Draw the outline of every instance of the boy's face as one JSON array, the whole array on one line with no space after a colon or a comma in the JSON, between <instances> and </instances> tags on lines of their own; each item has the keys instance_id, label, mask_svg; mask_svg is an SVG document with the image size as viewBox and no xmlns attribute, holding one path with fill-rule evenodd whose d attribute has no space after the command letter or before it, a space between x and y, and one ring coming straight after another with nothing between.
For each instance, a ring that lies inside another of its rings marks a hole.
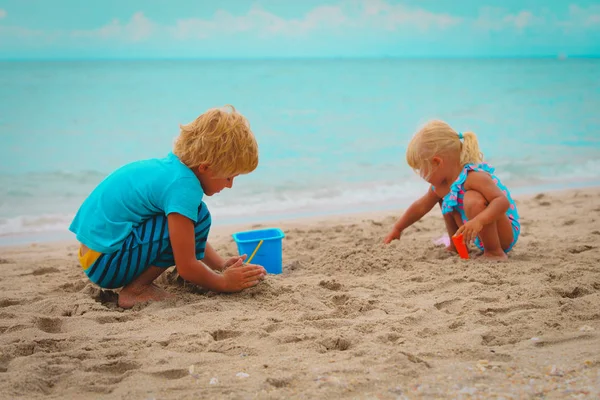
<instances>
[{"instance_id":1,"label":"boy's face","mask_svg":"<svg viewBox=\"0 0 600 400\"><path fill-rule=\"evenodd\" d=\"M229 177L223 177L216 173L210 166L204 165L200 165L197 170L197 175L200 182L203 190L206 196L211 196L222 191L225 188L232 188L234 179L237 175Z\"/></svg>"}]
</instances>

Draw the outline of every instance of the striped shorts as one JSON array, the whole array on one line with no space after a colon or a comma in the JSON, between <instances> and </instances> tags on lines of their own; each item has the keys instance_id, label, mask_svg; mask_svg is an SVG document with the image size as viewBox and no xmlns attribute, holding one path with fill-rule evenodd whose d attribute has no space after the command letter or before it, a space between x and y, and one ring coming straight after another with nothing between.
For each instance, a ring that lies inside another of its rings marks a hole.
<instances>
[{"instance_id":1,"label":"striped shorts","mask_svg":"<svg viewBox=\"0 0 600 400\"><path fill-rule=\"evenodd\" d=\"M147 220L135 228L123 243L120 249L113 253L102 253L85 271L90 280L100 287L110 289L122 287L131 282L151 266L166 268L173 266L175 262L169 236L167 219L166 215L159 214ZM211 217L207 206L202 202L199 208L197 221L195 228L196 258L199 260L203 259L207 240L211 224Z\"/></svg>"}]
</instances>

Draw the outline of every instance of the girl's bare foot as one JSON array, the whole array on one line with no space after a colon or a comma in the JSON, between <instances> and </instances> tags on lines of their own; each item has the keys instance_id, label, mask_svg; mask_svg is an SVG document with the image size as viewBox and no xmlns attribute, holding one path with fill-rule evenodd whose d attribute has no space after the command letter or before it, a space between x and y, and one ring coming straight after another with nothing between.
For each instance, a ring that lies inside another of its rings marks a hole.
<instances>
[{"instance_id":1,"label":"girl's bare foot","mask_svg":"<svg viewBox=\"0 0 600 400\"><path fill-rule=\"evenodd\" d=\"M123 308L130 308L139 303L150 301L160 301L175 296L152 283L148 285L130 285L126 286L119 292L118 305Z\"/></svg>"},{"instance_id":2,"label":"girl's bare foot","mask_svg":"<svg viewBox=\"0 0 600 400\"><path fill-rule=\"evenodd\" d=\"M504 261L508 260L508 257L504 251L501 250L493 252L489 251L484 251L482 257L486 259L487 260Z\"/></svg>"},{"instance_id":3,"label":"girl's bare foot","mask_svg":"<svg viewBox=\"0 0 600 400\"><path fill-rule=\"evenodd\" d=\"M457 251L454 245L452 244L450 245L449 245L444 249L448 252L453 253L457 253Z\"/></svg>"}]
</instances>

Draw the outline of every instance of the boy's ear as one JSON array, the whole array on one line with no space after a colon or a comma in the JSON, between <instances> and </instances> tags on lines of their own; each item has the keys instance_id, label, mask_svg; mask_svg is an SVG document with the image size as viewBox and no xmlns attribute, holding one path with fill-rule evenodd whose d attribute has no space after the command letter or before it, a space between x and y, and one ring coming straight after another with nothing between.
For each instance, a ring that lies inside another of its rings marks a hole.
<instances>
[{"instance_id":1,"label":"boy's ear","mask_svg":"<svg viewBox=\"0 0 600 400\"><path fill-rule=\"evenodd\" d=\"M434 156L432 159L432 164L437 167L438 166L442 163L442 161L441 157L437 156Z\"/></svg>"},{"instance_id":2,"label":"boy's ear","mask_svg":"<svg viewBox=\"0 0 600 400\"><path fill-rule=\"evenodd\" d=\"M209 164L201 164L197 167L197 171L200 173L206 173L209 168Z\"/></svg>"}]
</instances>

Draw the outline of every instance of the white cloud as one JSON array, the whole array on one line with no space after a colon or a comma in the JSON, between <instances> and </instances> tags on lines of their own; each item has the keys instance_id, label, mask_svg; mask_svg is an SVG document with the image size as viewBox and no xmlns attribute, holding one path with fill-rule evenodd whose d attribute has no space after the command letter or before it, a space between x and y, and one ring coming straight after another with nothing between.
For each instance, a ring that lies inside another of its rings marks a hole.
<instances>
[{"instance_id":1,"label":"white cloud","mask_svg":"<svg viewBox=\"0 0 600 400\"><path fill-rule=\"evenodd\" d=\"M387 30L396 30L402 27L416 27L422 30L427 30L433 28L444 29L459 24L462 20L462 18L443 13L435 13L419 8L411 8L400 4L392 5L383 0L364 0L362 4L363 12L357 22L360 24L365 21L374 27L381 27Z\"/></svg>"},{"instance_id":2,"label":"white cloud","mask_svg":"<svg viewBox=\"0 0 600 400\"><path fill-rule=\"evenodd\" d=\"M55 39L60 36L60 32L56 31L47 31L25 28L17 26L8 26L0 25L0 39L4 38L35 39L39 44L41 38L45 42L49 42Z\"/></svg>"},{"instance_id":3,"label":"white cloud","mask_svg":"<svg viewBox=\"0 0 600 400\"><path fill-rule=\"evenodd\" d=\"M488 7L484 7L480 9L479 17L474 21L474 26L482 30L495 31L510 29L521 31L527 28L542 28L547 30L560 29L564 29L570 32L580 31L600 28L600 5L591 5L588 7L582 7L576 4L571 4L568 8L568 12L565 16L561 18L555 14L550 13L546 8L534 13L528 10L522 10L517 13L510 13L501 8Z\"/></svg>"},{"instance_id":4,"label":"white cloud","mask_svg":"<svg viewBox=\"0 0 600 400\"><path fill-rule=\"evenodd\" d=\"M168 28L174 37L181 39L190 38L202 39L218 35L252 32L262 36L294 36L306 34L315 31L334 31L340 29L352 29L363 28L393 31L405 27L415 27L424 30L432 28L444 29L460 22L460 18L454 17L448 14L437 14L418 8L409 8L402 5L392 5L383 0L365 0L361 2L347 1L334 5L320 6L313 9L300 18L292 19L285 19L262 8L255 6L246 14L241 16L235 16L224 10L217 11L211 19L188 18L178 20L174 27Z\"/></svg>"},{"instance_id":5,"label":"white cloud","mask_svg":"<svg viewBox=\"0 0 600 400\"><path fill-rule=\"evenodd\" d=\"M600 27L600 5L592 5L586 8L574 4L569 5L569 20L564 24L567 26L599 27Z\"/></svg>"},{"instance_id":6,"label":"white cloud","mask_svg":"<svg viewBox=\"0 0 600 400\"><path fill-rule=\"evenodd\" d=\"M293 19L287 19L257 5L242 15L235 15L228 11L219 8L210 18L182 18L169 25L160 25L145 16L143 12L136 12L127 22L115 19L105 25L95 29L68 31L40 31L14 26L0 26L0 35L6 39L42 36L49 40L70 37L76 40L100 40L120 42L142 42L152 38L186 40L204 40L240 34L250 37L294 37L311 34L324 35L363 33L370 35L404 32L412 35L416 29L421 32L447 30L464 23L483 31L512 31L519 32L528 29L564 29L570 31L600 28L600 5L583 7L573 4L568 8L568 14L561 18L545 9L510 12L503 8L482 7L477 18L468 19L446 13L436 13L417 7L411 7L401 4L392 4L386 0L340 0L339 3L315 7L300 17ZM6 11L0 8L0 18L6 17Z\"/></svg>"},{"instance_id":7,"label":"white cloud","mask_svg":"<svg viewBox=\"0 0 600 400\"><path fill-rule=\"evenodd\" d=\"M0 9L0 19L2 19L6 17L7 15L7 14L6 10L2 9Z\"/></svg>"},{"instance_id":8,"label":"white cloud","mask_svg":"<svg viewBox=\"0 0 600 400\"><path fill-rule=\"evenodd\" d=\"M71 31L70 36L78 38L89 38L112 39L118 39L135 42L141 41L151 36L157 25L144 16L143 12L136 12L126 24L122 24L118 19L114 19L109 23L97 29L89 30L81 30Z\"/></svg>"},{"instance_id":9,"label":"white cloud","mask_svg":"<svg viewBox=\"0 0 600 400\"><path fill-rule=\"evenodd\" d=\"M522 10L517 13L509 13L505 10L501 8L489 7L483 7L480 11L478 18L474 22L474 26L482 30L494 31L498 31L506 29L511 29L521 31L529 27L537 25L541 25L545 23L545 18L541 16L536 16L530 11L526 10Z\"/></svg>"},{"instance_id":10,"label":"white cloud","mask_svg":"<svg viewBox=\"0 0 600 400\"><path fill-rule=\"evenodd\" d=\"M504 20L507 23L512 25L519 30L521 30L535 22L536 18L530 11L521 11L515 15L511 14L505 17Z\"/></svg>"}]
</instances>

